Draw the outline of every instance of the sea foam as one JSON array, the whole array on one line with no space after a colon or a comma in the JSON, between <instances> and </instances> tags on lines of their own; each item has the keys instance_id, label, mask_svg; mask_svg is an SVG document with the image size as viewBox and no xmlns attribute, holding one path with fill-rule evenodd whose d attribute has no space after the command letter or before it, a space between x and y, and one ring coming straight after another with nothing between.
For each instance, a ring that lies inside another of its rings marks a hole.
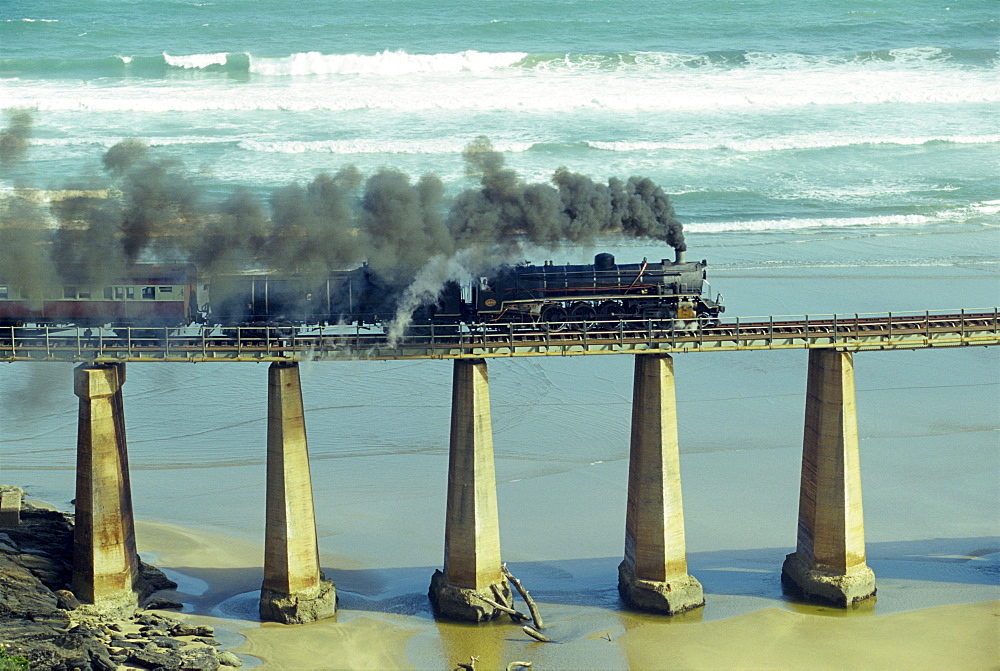
<instances>
[{"instance_id":1,"label":"sea foam","mask_svg":"<svg viewBox=\"0 0 1000 671\"><path fill-rule=\"evenodd\" d=\"M189 69L201 69L215 65L226 65L228 57L228 53L197 54L182 56L172 56L163 51L163 58L168 66Z\"/></svg>"},{"instance_id":2,"label":"sea foam","mask_svg":"<svg viewBox=\"0 0 1000 671\"><path fill-rule=\"evenodd\" d=\"M804 218L715 222L693 223L685 224L685 231L701 233L741 232L790 231L794 230L878 226L909 226L926 224L937 219L922 215L890 215L882 216L839 218Z\"/></svg>"},{"instance_id":3,"label":"sea foam","mask_svg":"<svg viewBox=\"0 0 1000 671\"><path fill-rule=\"evenodd\" d=\"M298 53L279 58L267 58L251 57L249 68L251 73L272 76L296 76L328 74L375 74L389 76L427 72L435 73L454 72L481 72L513 65L524 58L528 54L518 52L498 53L489 53L470 50L461 52L424 55L388 50L371 55L350 54L330 55L317 52Z\"/></svg>"},{"instance_id":4,"label":"sea foam","mask_svg":"<svg viewBox=\"0 0 1000 671\"><path fill-rule=\"evenodd\" d=\"M642 141L586 141L587 145L595 149L618 152L673 150L728 150L740 152L759 152L812 149L825 149L866 145L887 145L916 146L937 142L960 144L993 144L1000 143L1000 134L983 134L979 135L934 135L910 137L902 136L872 136L860 135L852 137L837 137L825 135L799 136L776 138L772 137L742 140L728 139L716 141L686 140L664 142Z\"/></svg>"}]
</instances>

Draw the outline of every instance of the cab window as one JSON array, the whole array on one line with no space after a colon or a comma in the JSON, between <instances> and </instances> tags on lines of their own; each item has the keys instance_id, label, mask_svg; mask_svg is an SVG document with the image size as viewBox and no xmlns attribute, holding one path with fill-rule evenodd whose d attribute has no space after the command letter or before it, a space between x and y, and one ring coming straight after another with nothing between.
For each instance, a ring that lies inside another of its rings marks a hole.
<instances>
[{"instance_id":1,"label":"cab window","mask_svg":"<svg viewBox=\"0 0 1000 671\"><path fill-rule=\"evenodd\" d=\"M9 298L9 290L7 286L0 286L0 299L5 299Z\"/></svg>"}]
</instances>

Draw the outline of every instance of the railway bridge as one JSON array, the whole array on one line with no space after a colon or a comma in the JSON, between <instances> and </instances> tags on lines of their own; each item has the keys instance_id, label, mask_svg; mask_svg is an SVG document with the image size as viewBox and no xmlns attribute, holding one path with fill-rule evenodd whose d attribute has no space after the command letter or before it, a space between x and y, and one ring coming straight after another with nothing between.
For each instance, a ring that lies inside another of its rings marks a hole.
<instances>
[{"instance_id":1,"label":"railway bridge","mask_svg":"<svg viewBox=\"0 0 1000 671\"><path fill-rule=\"evenodd\" d=\"M307 622L335 613L336 587L321 576L298 363L305 360L454 359L449 467L443 569L433 575L429 595L438 615L477 622L495 617L511 604L511 590L501 562L487 366L486 359L500 357L632 354L635 364L624 556L619 568L619 589L624 600L641 609L673 615L705 604L701 584L687 571L672 355L745 350L803 349L809 352L796 550L786 557L781 576L789 588L808 598L847 607L875 594L875 580L865 555L853 358L857 351L1000 345L1000 316L996 309L735 319L717 323L637 321L485 325L457 329L414 325L393 339L380 330L326 326L193 327L180 329L91 329L44 327L0 327L0 361L75 361L75 393L79 397L73 587L78 599L102 611L135 607L138 563L133 526L122 393L126 362L270 362L268 392L267 473L264 577L260 602L261 619L291 623ZM18 523L7 496L0 524Z\"/></svg>"}]
</instances>

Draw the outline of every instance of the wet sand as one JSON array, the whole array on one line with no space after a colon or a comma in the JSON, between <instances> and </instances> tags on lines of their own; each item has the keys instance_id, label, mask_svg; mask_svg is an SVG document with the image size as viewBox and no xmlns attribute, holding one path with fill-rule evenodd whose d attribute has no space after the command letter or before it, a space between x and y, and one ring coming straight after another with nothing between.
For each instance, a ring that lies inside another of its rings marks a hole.
<instances>
[{"instance_id":1,"label":"wet sand","mask_svg":"<svg viewBox=\"0 0 1000 671\"><path fill-rule=\"evenodd\" d=\"M644 625L631 630L618 641L626 652L630 667L636 669L674 668L678 669L736 668L802 669L995 669L1000 662L1000 601L944 606L883 616L853 617L830 617L796 613L776 608L770 608L738 617L681 628Z\"/></svg>"},{"instance_id":2,"label":"wet sand","mask_svg":"<svg viewBox=\"0 0 1000 671\"><path fill-rule=\"evenodd\" d=\"M480 669L504 668L512 660L531 661L535 668L703 669L722 668L816 669L865 668L996 668L1000 657L1000 601L948 605L876 616L874 605L849 611L802 606L768 607L724 619L705 621L701 611L671 619L634 613L622 609L541 601L552 644L535 643L506 619L479 626L436 622L418 602L411 613L400 612L400 601L367 601L341 588L342 606L336 619L299 626L256 623L253 618L261 573L262 548L251 541L139 519L137 529L140 551L163 567L182 574L177 597L192 606L196 621L247 637L233 649L250 665L260 662L264 669L360 669L451 668L475 655ZM354 574L355 588L377 592L385 586L369 582L362 571Z\"/></svg>"}]
</instances>

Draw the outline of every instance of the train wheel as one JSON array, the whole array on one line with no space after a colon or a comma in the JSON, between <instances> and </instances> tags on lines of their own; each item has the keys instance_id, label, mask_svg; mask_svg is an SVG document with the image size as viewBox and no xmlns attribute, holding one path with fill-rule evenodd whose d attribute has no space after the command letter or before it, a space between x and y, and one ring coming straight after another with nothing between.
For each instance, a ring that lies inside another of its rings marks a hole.
<instances>
[{"instance_id":1,"label":"train wheel","mask_svg":"<svg viewBox=\"0 0 1000 671\"><path fill-rule=\"evenodd\" d=\"M595 327L594 323L597 319L597 312L592 305L584 303L577 303L572 308L570 313L571 317L571 321L579 325L580 330L588 330Z\"/></svg>"},{"instance_id":2,"label":"train wheel","mask_svg":"<svg viewBox=\"0 0 1000 671\"><path fill-rule=\"evenodd\" d=\"M610 301L605 301L598 306L597 311L598 320L606 321L612 321L621 319L624 315L624 309L618 302L608 300Z\"/></svg>"},{"instance_id":3,"label":"train wheel","mask_svg":"<svg viewBox=\"0 0 1000 671\"><path fill-rule=\"evenodd\" d=\"M568 316L566 310L562 307L558 305L551 305L544 307L541 313L542 326L547 330L552 331L564 330L567 326L566 322Z\"/></svg>"}]
</instances>

